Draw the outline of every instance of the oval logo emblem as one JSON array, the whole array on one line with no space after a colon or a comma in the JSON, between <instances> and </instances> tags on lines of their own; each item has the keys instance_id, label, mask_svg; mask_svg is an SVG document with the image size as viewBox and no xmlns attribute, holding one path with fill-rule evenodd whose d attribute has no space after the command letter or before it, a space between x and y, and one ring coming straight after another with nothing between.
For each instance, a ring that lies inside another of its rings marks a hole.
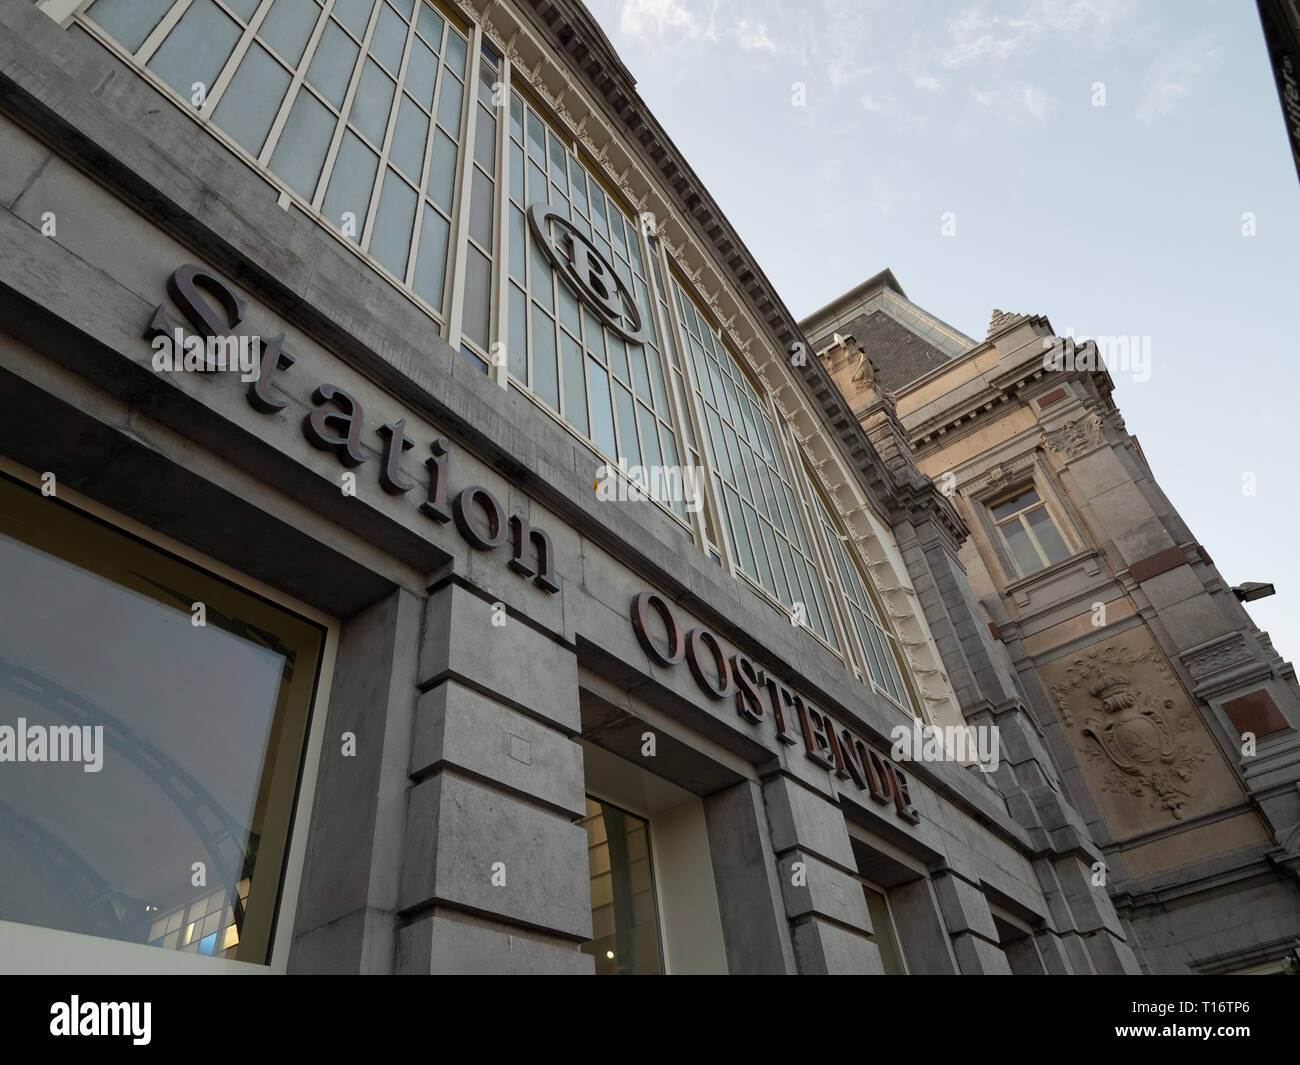
<instances>
[{"instance_id":1,"label":"oval logo emblem","mask_svg":"<svg viewBox=\"0 0 1300 1065\"><path fill-rule=\"evenodd\" d=\"M654 339L632 293L597 247L570 221L540 201L529 208L528 219L535 238L557 271L569 286L605 326L630 343L644 344ZM550 223L555 224L562 247L558 247L550 232Z\"/></svg>"}]
</instances>

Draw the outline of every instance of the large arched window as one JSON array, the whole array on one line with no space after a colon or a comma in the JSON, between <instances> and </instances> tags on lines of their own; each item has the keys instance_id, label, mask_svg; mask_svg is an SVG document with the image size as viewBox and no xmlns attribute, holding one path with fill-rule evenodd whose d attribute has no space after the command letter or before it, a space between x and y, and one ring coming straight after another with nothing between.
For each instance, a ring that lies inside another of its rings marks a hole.
<instances>
[{"instance_id":1,"label":"large arched window","mask_svg":"<svg viewBox=\"0 0 1300 1065\"><path fill-rule=\"evenodd\" d=\"M841 602L850 622L857 660L863 668L864 679L869 679L872 687L912 714L918 714L917 701L908 679L901 647L869 578L857 564L848 542L820 494L813 490L814 503L838 584Z\"/></svg>"},{"instance_id":2,"label":"large arched window","mask_svg":"<svg viewBox=\"0 0 1300 1065\"><path fill-rule=\"evenodd\" d=\"M94 0L84 13L85 26L110 37L140 67L180 97L194 114L249 157L290 197L321 217L444 322L448 295L448 253L463 135L468 36L422 0L129 0Z\"/></svg>"},{"instance_id":3,"label":"large arched window","mask_svg":"<svg viewBox=\"0 0 1300 1065\"><path fill-rule=\"evenodd\" d=\"M716 499L735 564L740 571L797 616L801 611L809 628L834 648L838 643L818 571L777 432L760 397L734 357L674 277L670 282L693 372L697 412L706 439Z\"/></svg>"}]
</instances>

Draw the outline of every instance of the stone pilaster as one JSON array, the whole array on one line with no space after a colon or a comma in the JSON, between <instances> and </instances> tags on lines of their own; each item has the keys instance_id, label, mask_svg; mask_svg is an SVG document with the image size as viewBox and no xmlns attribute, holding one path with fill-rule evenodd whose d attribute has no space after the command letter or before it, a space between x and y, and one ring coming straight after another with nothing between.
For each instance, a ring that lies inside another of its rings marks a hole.
<instances>
[{"instance_id":1,"label":"stone pilaster","mask_svg":"<svg viewBox=\"0 0 1300 1065\"><path fill-rule=\"evenodd\" d=\"M576 948L592 935L586 831L574 822L585 813L581 750L573 739L580 729L576 656L573 650L510 615L494 626L494 605L456 583L445 583L427 601L418 677L420 690L409 769L411 779L399 899L397 971L452 973L498 972L590 973L594 961Z\"/></svg>"}]
</instances>

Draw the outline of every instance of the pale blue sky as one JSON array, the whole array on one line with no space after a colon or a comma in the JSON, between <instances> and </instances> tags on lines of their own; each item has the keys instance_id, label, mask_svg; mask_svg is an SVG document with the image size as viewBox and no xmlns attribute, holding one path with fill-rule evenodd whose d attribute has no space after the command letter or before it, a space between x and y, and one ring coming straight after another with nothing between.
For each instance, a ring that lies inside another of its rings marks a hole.
<instances>
[{"instance_id":1,"label":"pale blue sky","mask_svg":"<svg viewBox=\"0 0 1300 1065\"><path fill-rule=\"evenodd\" d=\"M638 83L638 89L797 316L804 316L888 265L911 299L971 336L983 338L992 308L1047 315L1057 333L1150 337L1150 380L1115 372L1116 400L1166 492L1230 583L1272 581L1279 593L1247 608L1288 660L1300 654L1300 562L1293 426L1300 387L1293 308L1300 297L1300 183L1291 159L1255 4L1249 0L993 0L983 3L823 0L795 5L768 0L587 0ZM955 213L956 236L941 236L944 212ZM1254 213L1255 236L1242 235L1246 212ZM795 82L805 86L806 105L794 106ZM1242 494L1245 474L1254 474L1255 496ZM1095 106L1097 82L1104 84L1105 106Z\"/></svg>"}]
</instances>

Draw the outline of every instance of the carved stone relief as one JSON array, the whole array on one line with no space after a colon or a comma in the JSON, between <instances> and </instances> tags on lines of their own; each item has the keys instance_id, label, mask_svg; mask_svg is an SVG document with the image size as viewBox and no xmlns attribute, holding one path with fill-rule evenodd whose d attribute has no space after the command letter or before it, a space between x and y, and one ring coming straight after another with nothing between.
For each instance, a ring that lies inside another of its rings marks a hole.
<instances>
[{"instance_id":1,"label":"carved stone relief","mask_svg":"<svg viewBox=\"0 0 1300 1065\"><path fill-rule=\"evenodd\" d=\"M1241 801L1241 789L1194 707L1146 627L1136 627L1085 650L1045 664L1038 671L1048 689L1083 773L1113 833L1121 837Z\"/></svg>"},{"instance_id":2,"label":"carved stone relief","mask_svg":"<svg viewBox=\"0 0 1300 1065\"><path fill-rule=\"evenodd\" d=\"M1100 445L1103 441L1103 419L1096 411L1089 411L1079 417L1066 422L1058 429L1045 433L1045 442L1050 449L1068 458L1075 458Z\"/></svg>"}]
</instances>

